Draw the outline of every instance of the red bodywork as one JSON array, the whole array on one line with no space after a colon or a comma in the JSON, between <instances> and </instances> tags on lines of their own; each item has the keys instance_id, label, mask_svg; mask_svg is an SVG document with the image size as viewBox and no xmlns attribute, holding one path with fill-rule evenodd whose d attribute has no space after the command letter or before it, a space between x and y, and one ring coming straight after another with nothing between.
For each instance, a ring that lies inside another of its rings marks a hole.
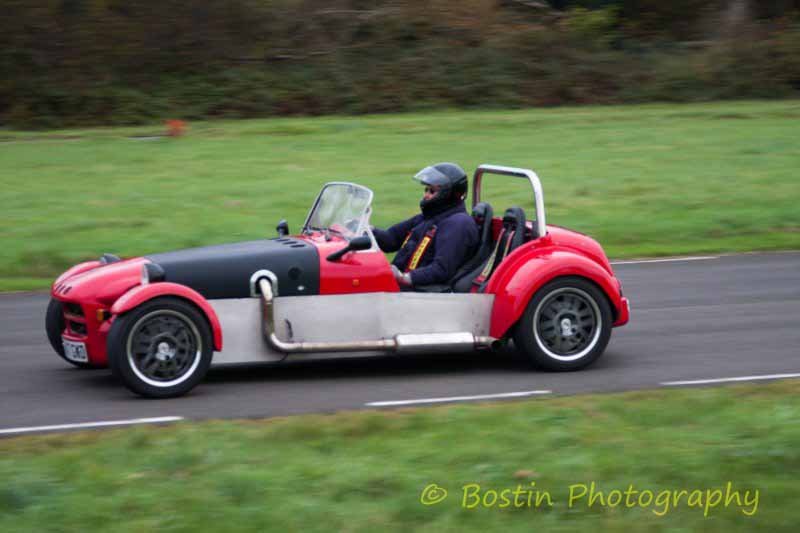
<instances>
[{"instance_id":1,"label":"red bodywork","mask_svg":"<svg viewBox=\"0 0 800 533\"><path fill-rule=\"evenodd\" d=\"M141 267L147 260L143 258L135 258L106 265L98 261L84 263L77 265L60 276L51 289L51 296L64 303L66 327L62 337L67 340L85 343L90 364L97 366L107 366L106 340L113 319L110 311L114 303L124 294L140 284ZM105 311L100 321L98 311ZM78 308L68 304L76 304Z\"/></svg>"},{"instance_id":2,"label":"red bodywork","mask_svg":"<svg viewBox=\"0 0 800 533\"><path fill-rule=\"evenodd\" d=\"M399 292L399 288L392 274L390 266L383 253L366 251L345 254L341 260L333 262L326 259L331 254L343 248L348 242L342 238L333 236L329 241L320 231L307 236L299 236L294 238L313 244L318 249L320 266L320 295L344 294L372 292Z\"/></svg>"},{"instance_id":3,"label":"red bodywork","mask_svg":"<svg viewBox=\"0 0 800 533\"><path fill-rule=\"evenodd\" d=\"M628 300L622 296L621 287L600 245L588 236L555 226L548 226L548 235L521 245L502 261L490 279L486 292L495 295L489 335L498 338L504 337L521 316L531 298L540 287L557 277L578 276L588 279L600 288L607 297L614 314L614 327L626 324L629 318ZM107 364L106 340L114 317L156 297L171 296L182 298L195 304L207 318L213 334L215 350L221 350L223 341L220 323L212 307L204 297L187 286L165 282L140 285L141 266L149 260L145 258L135 258L106 265L98 261L82 263L69 270L57 279L51 290L52 297L72 306L65 305L66 330L63 335L65 339L85 343L90 363L99 367ZM320 295L400 291L385 255L379 251L350 252L337 262L326 261L327 256L345 246L347 242L339 236L327 237L321 233L293 237L314 245L318 250L320 265ZM502 220L495 218L492 223L498 234ZM77 308L83 315L73 313Z\"/></svg>"},{"instance_id":4,"label":"red bodywork","mask_svg":"<svg viewBox=\"0 0 800 533\"><path fill-rule=\"evenodd\" d=\"M491 336L501 339L522 315L528 303L539 288L558 277L576 276L588 279L600 288L607 297L614 316L614 326L622 326L629 321L629 303L622 295L621 283L614 275L611 266L600 245L588 236L555 226L549 226L547 235L524 244L512 252L500 263L490 279L486 292L495 294L490 331ZM494 219L497 233L503 220Z\"/></svg>"},{"instance_id":5,"label":"red bodywork","mask_svg":"<svg viewBox=\"0 0 800 533\"><path fill-rule=\"evenodd\" d=\"M66 327L62 337L67 340L85 343L90 364L97 366L107 366L107 352L106 343L111 324L115 317L151 299L162 296L173 296L185 299L196 305L207 318L212 330L215 350L222 350L222 330L214 310L200 294L188 287L172 283L156 283L145 285L140 284L142 265L149 261L144 258L136 258L105 265L98 261L79 264L59 277L51 290L51 297L64 302ZM77 304L82 314L75 313L78 309L67 304Z\"/></svg>"}]
</instances>

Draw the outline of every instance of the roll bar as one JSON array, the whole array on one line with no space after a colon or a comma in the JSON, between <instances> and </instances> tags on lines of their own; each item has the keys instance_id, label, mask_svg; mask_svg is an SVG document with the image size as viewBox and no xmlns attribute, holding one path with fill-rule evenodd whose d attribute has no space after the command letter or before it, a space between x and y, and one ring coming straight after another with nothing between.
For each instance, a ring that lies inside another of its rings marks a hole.
<instances>
[{"instance_id":1,"label":"roll bar","mask_svg":"<svg viewBox=\"0 0 800 533\"><path fill-rule=\"evenodd\" d=\"M522 178L526 178L530 181L533 191L536 211L537 231L539 237L543 236L547 234L546 226L542 185L537 175L534 170L486 164L482 164L476 169L473 180L472 208L480 201L482 176L485 174L495 174Z\"/></svg>"}]
</instances>

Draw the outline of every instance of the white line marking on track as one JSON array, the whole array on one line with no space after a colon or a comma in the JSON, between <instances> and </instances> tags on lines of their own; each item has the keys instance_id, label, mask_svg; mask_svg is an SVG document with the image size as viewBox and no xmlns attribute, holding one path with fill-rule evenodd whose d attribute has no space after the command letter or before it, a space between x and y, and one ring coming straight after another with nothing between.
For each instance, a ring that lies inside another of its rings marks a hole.
<instances>
[{"instance_id":1,"label":"white line marking on track","mask_svg":"<svg viewBox=\"0 0 800 533\"><path fill-rule=\"evenodd\" d=\"M792 378L796 378L800 377L800 373L789 373L785 374L777 374L765 375L747 376L723 378L695 380L663 382L659 385L666 386L676 386L687 385L708 384L717 383L736 382L762 380L768 380Z\"/></svg>"},{"instance_id":2,"label":"white line marking on track","mask_svg":"<svg viewBox=\"0 0 800 533\"><path fill-rule=\"evenodd\" d=\"M78 429L115 426L157 423L174 422L184 420L184 417L174 416L166 416L168 417L146 418L123 420L80 423L43 426L0 429L0 435L5 434L16 434L32 432L37 432L61 430Z\"/></svg>"},{"instance_id":3,"label":"white line marking on track","mask_svg":"<svg viewBox=\"0 0 800 533\"><path fill-rule=\"evenodd\" d=\"M653 263L675 262L692 261L697 261L717 259L720 257L716 256L697 256L695 257L667 258L661 259L638 260L622 261L611 262L611 265L642 264Z\"/></svg>"},{"instance_id":4,"label":"white line marking on track","mask_svg":"<svg viewBox=\"0 0 800 533\"><path fill-rule=\"evenodd\" d=\"M510 398L552 394L551 390L536 390L532 391L526 391L480 395L432 398L392 401L382 401L366 403L365 405L371 407L394 406L433 403L438 403L489 399Z\"/></svg>"}]
</instances>

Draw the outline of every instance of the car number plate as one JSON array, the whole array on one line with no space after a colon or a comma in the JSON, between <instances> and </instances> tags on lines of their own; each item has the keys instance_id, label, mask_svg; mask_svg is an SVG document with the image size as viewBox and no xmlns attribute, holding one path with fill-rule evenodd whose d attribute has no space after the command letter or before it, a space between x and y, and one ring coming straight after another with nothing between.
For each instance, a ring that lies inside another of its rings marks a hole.
<instances>
[{"instance_id":1,"label":"car number plate","mask_svg":"<svg viewBox=\"0 0 800 533\"><path fill-rule=\"evenodd\" d=\"M70 341L62 339L65 357L71 361L80 362L88 362L88 357L85 344L81 342Z\"/></svg>"}]
</instances>

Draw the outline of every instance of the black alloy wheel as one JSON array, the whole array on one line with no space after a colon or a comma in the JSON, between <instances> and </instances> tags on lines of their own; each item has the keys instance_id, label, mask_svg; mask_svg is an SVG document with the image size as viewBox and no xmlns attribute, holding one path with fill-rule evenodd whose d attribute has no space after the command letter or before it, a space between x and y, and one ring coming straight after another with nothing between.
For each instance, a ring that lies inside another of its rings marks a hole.
<instances>
[{"instance_id":1,"label":"black alloy wheel","mask_svg":"<svg viewBox=\"0 0 800 533\"><path fill-rule=\"evenodd\" d=\"M557 278L543 287L532 298L518 324L514 336L515 345L533 364L543 369L563 371L583 368L598 358L603 352L609 340L613 320L610 305L602 291L589 281L579 277Z\"/></svg>"},{"instance_id":2,"label":"black alloy wheel","mask_svg":"<svg viewBox=\"0 0 800 533\"><path fill-rule=\"evenodd\" d=\"M117 318L112 326L108 340L109 364L114 375L118 376L130 390L145 397L164 398L179 396L186 393L198 384L205 375L210 365L213 349L212 335L206 318L193 304L176 298L156 298Z\"/></svg>"}]
</instances>

